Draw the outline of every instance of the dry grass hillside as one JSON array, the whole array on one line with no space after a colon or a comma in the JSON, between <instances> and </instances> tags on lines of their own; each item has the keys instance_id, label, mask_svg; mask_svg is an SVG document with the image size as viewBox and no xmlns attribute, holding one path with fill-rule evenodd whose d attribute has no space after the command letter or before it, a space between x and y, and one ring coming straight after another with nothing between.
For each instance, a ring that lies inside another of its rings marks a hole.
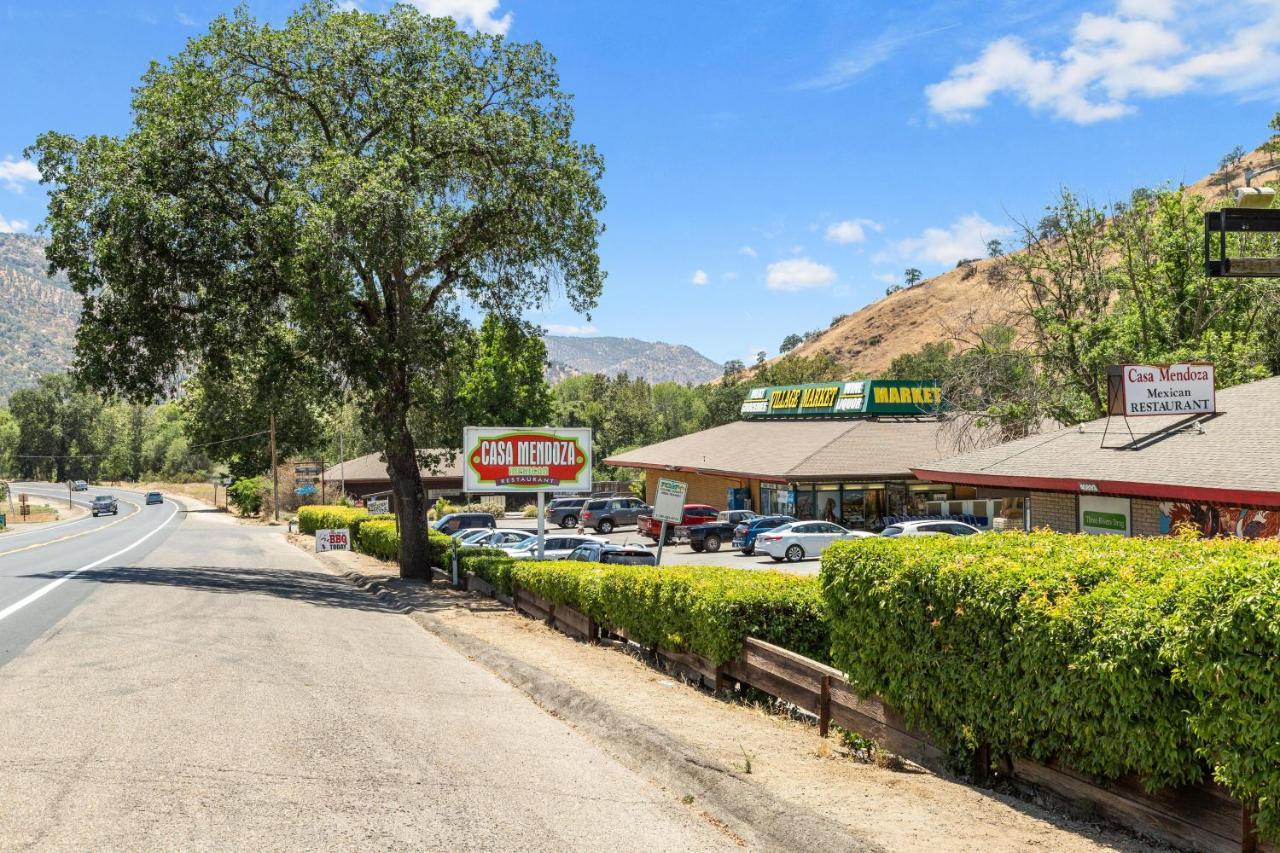
<instances>
[{"instance_id":1,"label":"dry grass hillside","mask_svg":"<svg viewBox=\"0 0 1280 853\"><path fill-rule=\"evenodd\" d=\"M874 302L849 315L793 352L806 356L827 352L848 369L849 375L879 375L899 355L916 350L930 341L970 341L972 331L994 323L1014 323L1017 295L998 292L990 283L989 276L994 260L980 260L965 268L951 270ZM1216 201L1243 183L1243 170L1247 167L1258 168L1276 162L1275 155L1259 149L1249 153L1236 167L1225 172L1215 172L1189 185L1187 190ZM1263 178L1274 180L1275 174Z\"/></svg>"}]
</instances>

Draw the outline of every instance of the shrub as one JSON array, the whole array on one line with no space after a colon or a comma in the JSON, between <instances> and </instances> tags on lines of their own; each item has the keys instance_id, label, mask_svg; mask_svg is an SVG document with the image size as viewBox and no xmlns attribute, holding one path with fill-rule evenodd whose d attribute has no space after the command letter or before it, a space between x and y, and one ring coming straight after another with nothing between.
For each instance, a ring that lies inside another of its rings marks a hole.
<instances>
[{"instance_id":1,"label":"shrub","mask_svg":"<svg viewBox=\"0 0 1280 853\"><path fill-rule=\"evenodd\" d=\"M499 576L508 571L512 582L551 601L575 607L603 624L621 628L635 641L695 652L719 664L738 657L743 637L753 636L820 660L827 659L827 637L818 580L770 571L753 571L707 566L633 566L592 564L570 561L512 561L508 567L495 561L485 567Z\"/></svg>"},{"instance_id":2,"label":"shrub","mask_svg":"<svg viewBox=\"0 0 1280 853\"><path fill-rule=\"evenodd\" d=\"M307 505L299 508L297 514L300 534L313 534L320 529L350 528L353 541L360 521L368 518L367 510L350 508L340 505Z\"/></svg>"},{"instance_id":3,"label":"shrub","mask_svg":"<svg viewBox=\"0 0 1280 853\"><path fill-rule=\"evenodd\" d=\"M537 504L529 504L522 509L521 514L524 518L537 518L538 514L538 509Z\"/></svg>"},{"instance_id":4,"label":"shrub","mask_svg":"<svg viewBox=\"0 0 1280 853\"><path fill-rule=\"evenodd\" d=\"M946 748L964 750L984 741L1000 752L1045 760L1053 758L1089 774L1108 779L1138 772L1149 788L1201 779L1207 758L1217 777L1240 798L1257 802L1260 828L1274 836L1280 829L1280 675L1272 662L1280 651L1280 547L1269 543L1022 534L1004 534L958 539L936 537L839 543L824 553L821 578L831 632L832 658L862 693L881 695Z\"/></svg>"},{"instance_id":5,"label":"shrub","mask_svg":"<svg viewBox=\"0 0 1280 853\"><path fill-rule=\"evenodd\" d=\"M271 489L264 477L260 476L239 479L226 488L228 501L236 506L240 515L244 517L255 515L261 511L266 496Z\"/></svg>"},{"instance_id":6,"label":"shrub","mask_svg":"<svg viewBox=\"0 0 1280 853\"><path fill-rule=\"evenodd\" d=\"M399 559L399 535L397 523L394 518L362 520L352 538L357 550L383 560L393 561Z\"/></svg>"}]
</instances>

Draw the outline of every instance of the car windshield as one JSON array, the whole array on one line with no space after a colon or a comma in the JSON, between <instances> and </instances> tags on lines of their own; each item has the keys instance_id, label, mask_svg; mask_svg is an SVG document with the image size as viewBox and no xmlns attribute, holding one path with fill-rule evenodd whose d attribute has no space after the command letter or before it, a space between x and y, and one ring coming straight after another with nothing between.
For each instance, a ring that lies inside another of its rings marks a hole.
<instances>
[{"instance_id":1,"label":"car windshield","mask_svg":"<svg viewBox=\"0 0 1280 853\"><path fill-rule=\"evenodd\" d=\"M595 510L604 508L608 504L608 500L591 500L585 504L584 509L591 510Z\"/></svg>"},{"instance_id":2,"label":"car windshield","mask_svg":"<svg viewBox=\"0 0 1280 853\"><path fill-rule=\"evenodd\" d=\"M113 499L109 496L104 495L94 496L94 502L109 502Z\"/></svg>"},{"instance_id":3,"label":"car windshield","mask_svg":"<svg viewBox=\"0 0 1280 853\"><path fill-rule=\"evenodd\" d=\"M510 546L508 550L517 551L527 551L533 548L537 542L537 537L533 536L528 539Z\"/></svg>"},{"instance_id":4,"label":"car windshield","mask_svg":"<svg viewBox=\"0 0 1280 853\"><path fill-rule=\"evenodd\" d=\"M881 532L880 536L891 537L901 535L903 532L903 527L896 525L888 526Z\"/></svg>"}]
</instances>

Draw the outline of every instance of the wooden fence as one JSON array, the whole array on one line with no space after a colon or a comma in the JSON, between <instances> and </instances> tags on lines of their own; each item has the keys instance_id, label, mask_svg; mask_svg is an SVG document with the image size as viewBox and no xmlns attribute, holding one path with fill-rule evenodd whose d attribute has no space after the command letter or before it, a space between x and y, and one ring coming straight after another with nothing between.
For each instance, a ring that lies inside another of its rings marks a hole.
<instances>
[{"instance_id":1,"label":"wooden fence","mask_svg":"<svg viewBox=\"0 0 1280 853\"><path fill-rule=\"evenodd\" d=\"M738 659L719 666L696 654L649 646L649 650L670 667L718 694L736 682L753 687L815 715L823 737L832 723L874 741L878 746L935 771L944 771L944 752L905 722L901 715L876 697L859 697L839 670L749 636ZM1017 786L1048 791L1080 809L1182 848L1228 853L1276 853L1273 845L1256 841L1247 812L1223 788L1210 780L1194 785L1148 793L1133 776L1103 784L1068 768L1016 758L1005 762L1001 772ZM496 598L572 637L593 643L602 637L630 638L616 627L598 625L592 618L569 606L554 604L527 590L518 587L510 598L501 594L481 578L467 576L467 589ZM990 767L990 750L981 745L974 757L974 773L981 779Z\"/></svg>"}]
</instances>

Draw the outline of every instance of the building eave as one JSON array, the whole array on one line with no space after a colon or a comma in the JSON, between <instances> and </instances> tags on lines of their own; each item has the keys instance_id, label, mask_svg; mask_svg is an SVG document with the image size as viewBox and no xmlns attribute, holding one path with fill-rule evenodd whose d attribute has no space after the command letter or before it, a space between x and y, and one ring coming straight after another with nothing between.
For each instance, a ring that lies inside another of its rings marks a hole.
<instances>
[{"instance_id":1,"label":"building eave","mask_svg":"<svg viewBox=\"0 0 1280 853\"><path fill-rule=\"evenodd\" d=\"M1022 476L984 473L940 471L913 467L912 472L921 479L943 483L1010 488L1078 494L1098 494L1177 501L1198 502L1260 506L1280 506L1280 491L1255 490L1084 478Z\"/></svg>"}]
</instances>

